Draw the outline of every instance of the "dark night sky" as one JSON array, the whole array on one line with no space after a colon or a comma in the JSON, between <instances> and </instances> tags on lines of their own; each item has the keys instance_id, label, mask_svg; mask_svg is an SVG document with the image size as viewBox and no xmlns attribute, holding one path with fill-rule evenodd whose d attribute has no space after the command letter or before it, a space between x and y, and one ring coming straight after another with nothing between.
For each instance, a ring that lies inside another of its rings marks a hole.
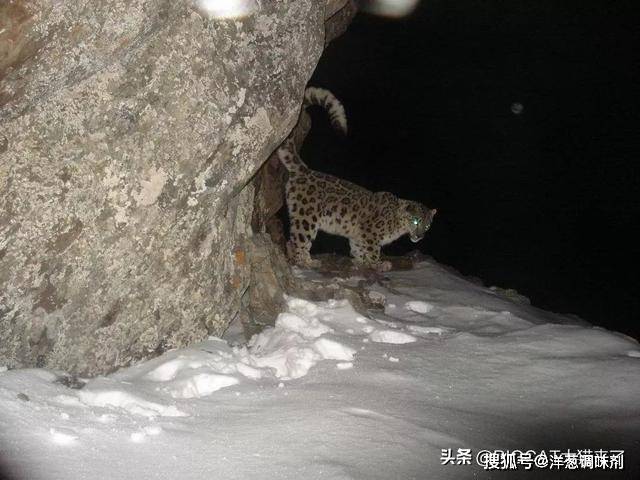
<instances>
[{"instance_id":1,"label":"dark night sky","mask_svg":"<svg viewBox=\"0 0 640 480\"><path fill-rule=\"evenodd\" d=\"M411 17L394 21L359 14L347 33L328 48L310 84L329 88L344 102L349 118L350 136L344 140L332 132L321 112L313 112L314 126L301 154L314 169L337 175L374 190L386 190L440 209L433 228L419 247L427 254L491 285L514 288L531 298L533 304L554 311L576 314L592 323L640 337L640 292L636 262L640 257L638 237L632 230L640 218L638 124L638 39L633 1L610 2L543 0L530 1L454 1L424 1ZM348 252L347 242L323 240L317 249ZM385 249L387 253L404 253L414 248L406 238ZM525 106L522 115L514 115L510 108L515 101Z\"/></svg>"}]
</instances>

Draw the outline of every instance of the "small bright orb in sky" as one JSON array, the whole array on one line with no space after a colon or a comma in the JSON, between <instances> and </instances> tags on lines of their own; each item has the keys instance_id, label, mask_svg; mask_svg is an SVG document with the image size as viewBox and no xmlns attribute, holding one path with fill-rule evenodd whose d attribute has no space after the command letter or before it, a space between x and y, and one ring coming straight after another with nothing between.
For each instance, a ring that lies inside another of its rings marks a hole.
<instances>
[{"instance_id":1,"label":"small bright orb in sky","mask_svg":"<svg viewBox=\"0 0 640 480\"><path fill-rule=\"evenodd\" d=\"M195 0L195 4L199 11L211 19L225 19L245 17L254 13L260 8L256 0Z\"/></svg>"},{"instance_id":2,"label":"small bright orb in sky","mask_svg":"<svg viewBox=\"0 0 640 480\"><path fill-rule=\"evenodd\" d=\"M411 13L415 9L419 2L419 0L365 0L361 2L361 8L369 13L382 16L397 18L405 16Z\"/></svg>"},{"instance_id":3,"label":"small bright orb in sky","mask_svg":"<svg viewBox=\"0 0 640 480\"><path fill-rule=\"evenodd\" d=\"M518 115L522 114L524 109L523 103L515 102L511 104L511 110L513 114Z\"/></svg>"}]
</instances>

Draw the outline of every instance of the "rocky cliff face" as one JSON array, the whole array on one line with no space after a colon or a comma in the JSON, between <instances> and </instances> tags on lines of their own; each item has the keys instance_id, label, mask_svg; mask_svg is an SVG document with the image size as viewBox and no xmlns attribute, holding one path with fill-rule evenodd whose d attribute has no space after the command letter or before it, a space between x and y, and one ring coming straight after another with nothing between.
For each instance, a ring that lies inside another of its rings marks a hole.
<instances>
[{"instance_id":1,"label":"rocky cliff face","mask_svg":"<svg viewBox=\"0 0 640 480\"><path fill-rule=\"evenodd\" d=\"M220 334L239 311L252 277L250 256L268 240L254 237L251 225L254 194L251 178L297 121L302 92L324 47L325 7L330 14L341 9L337 1L289 0L262 2L259 11L247 18L221 21L208 18L189 1L147 0L64 1L16 0L0 4L0 326L0 365L53 367L84 375L103 373L169 348L180 347L211 334ZM267 268L287 268L272 260Z\"/></svg>"}]
</instances>

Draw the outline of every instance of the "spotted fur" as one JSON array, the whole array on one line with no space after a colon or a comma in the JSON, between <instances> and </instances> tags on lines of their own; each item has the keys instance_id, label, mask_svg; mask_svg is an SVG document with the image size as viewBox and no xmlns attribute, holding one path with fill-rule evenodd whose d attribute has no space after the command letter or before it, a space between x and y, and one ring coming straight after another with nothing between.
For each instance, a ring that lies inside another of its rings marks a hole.
<instances>
[{"instance_id":1,"label":"spotted fur","mask_svg":"<svg viewBox=\"0 0 640 480\"><path fill-rule=\"evenodd\" d=\"M388 192L373 192L345 180L310 169L297 154L293 141L289 138L278 150L278 157L290 174L286 186L286 199L290 220L290 238L288 244L288 253L292 261L301 266L318 266L310 257L311 246L319 230L349 238L351 252L357 264L381 270L389 270L390 262L380 262L381 247L394 241L407 233L413 242L419 242L430 227L437 209L430 209L421 203L401 199Z\"/></svg>"}]
</instances>

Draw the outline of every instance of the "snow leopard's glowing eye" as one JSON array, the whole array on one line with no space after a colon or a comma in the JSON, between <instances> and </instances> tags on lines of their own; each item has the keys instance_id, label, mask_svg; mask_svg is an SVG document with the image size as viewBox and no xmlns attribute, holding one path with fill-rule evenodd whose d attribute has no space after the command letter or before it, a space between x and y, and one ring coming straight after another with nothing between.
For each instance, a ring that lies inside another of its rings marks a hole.
<instances>
[{"instance_id":1,"label":"snow leopard's glowing eye","mask_svg":"<svg viewBox=\"0 0 640 480\"><path fill-rule=\"evenodd\" d=\"M412 222L414 225L418 225L420 223L420 219L416 218L413 218Z\"/></svg>"}]
</instances>

